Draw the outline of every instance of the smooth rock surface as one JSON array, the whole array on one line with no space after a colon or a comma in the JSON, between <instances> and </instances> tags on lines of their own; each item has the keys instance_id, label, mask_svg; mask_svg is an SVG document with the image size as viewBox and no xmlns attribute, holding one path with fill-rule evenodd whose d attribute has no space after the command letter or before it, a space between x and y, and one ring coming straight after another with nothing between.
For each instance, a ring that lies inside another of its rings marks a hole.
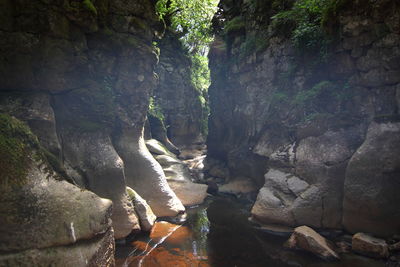
<instances>
[{"instance_id":1,"label":"smooth rock surface","mask_svg":"<svg viewBox=\"0 0 400 267\"><path fill-rule=\"evenodd\" d=\"M335 251L332 243L320 235L309 227L305 226L301 226L296 228L295 228L294 232L289 239L285 244L285 248L286 247L294 249L295 248L304 250L310 252L319 257L325 260L339 260L339 256Z\"/></svg>"},{"instance_id":2,"label":"smooth rock surface","mask_svg":"<svg viewBox=\"0 0 400 267\"><path fill-rule=\"evenodd\" d=\"M400 122L386 123L377 123L373 122L370 126L365 141L352 157L346 171L346 178L344 186L343 217L343 225L350 232L365 232L372 233L378 236L389 236L400 232L400 206L393 203L400 203L400 195L397 190L400 188Z\"/></svg>"}]
</instances>

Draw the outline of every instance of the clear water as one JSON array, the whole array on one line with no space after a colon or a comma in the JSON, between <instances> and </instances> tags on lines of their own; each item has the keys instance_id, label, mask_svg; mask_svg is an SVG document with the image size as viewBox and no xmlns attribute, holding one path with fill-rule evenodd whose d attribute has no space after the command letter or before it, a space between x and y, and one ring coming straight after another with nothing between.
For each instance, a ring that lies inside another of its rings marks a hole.
<instances>
[{"instance_id":1,"label":"clear water","mask_svg":"<svg viewBox=\"0 0 400 267\"><path fill-rule=\"evenodd\" d=\"M209 200L199 207L188 209L188 219L182 226L166 222L157 222L151 233L136 235L124 245L117 246L116 261L116 266L135 267L139 266L146 267L247 267L269 266L273 267L288 266L299 266L322 267L326 266L355 267L376 267L387 266L384 261L375 260L351 254L343 254L340 262L325 262L309 254L300 252L283 249L283 244L288 238L260 232L252 227L247 219L252 204L240 202L229 198L218 198Z\"/></svg>"}]
</instances>

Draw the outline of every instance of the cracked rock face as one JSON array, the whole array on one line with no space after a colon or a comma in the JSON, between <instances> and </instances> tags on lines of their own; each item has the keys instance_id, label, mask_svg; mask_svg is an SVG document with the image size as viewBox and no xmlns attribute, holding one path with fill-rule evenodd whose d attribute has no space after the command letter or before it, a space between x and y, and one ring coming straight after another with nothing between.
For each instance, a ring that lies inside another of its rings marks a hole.
<instances>
[{"instance_id":1,"label":"cracked rock face","mask_svg":"<svg viewBox=\"0 0 400 267\"><path fill-rule=\"evenodd\" d=\"M209 122L208 157L225 162L231 177L247 177L253 179L261 189L252 211L254 217L267 223L278 223L295 226L306 224L315 227L346 229L353 231L365 231L380 234L398 233L398 197L389 188L398 188L397 156L399 149L394 137L386 133L388 143L380 142L381 146L370 144L368 154L357 155L369 143L367 134L376 121L397 123L399 116L399 69L399 2L394 0L357 5L355 1L335 15L337 29L342 33L328 50L328 60L312 65L320 59L315 51L308 55L306 49L299 50L287 36L275 34L282 31L272 22L271 17L282 10L275 10L268 1L255 1L251 7L245 2L223 0L219 3L222 10L214 19L224 27L211 46L209 55L212 83L209 89L211 114ZM246 49L254 45L256 49ZM373 154L377 159L371 160Z\"/></svg>"},{"instance_id":2,"label":"cracked rock face","mask_svg":"<svg viewBox=\"0 0 400 267\"><path fill-rule=\"evenodd\" d=\"M400 195L398 191L400 187L400 122L395 123L372 123L369 128L366 139L364 142L352 157L346 170L346 177L344 185L343 218L343 223L346 229L351 232L363 232L374 233L379 236L387 236L394 233L399 233L400 229L400 206L392 203L400 203Z\"/></svg>"}]
</instances>

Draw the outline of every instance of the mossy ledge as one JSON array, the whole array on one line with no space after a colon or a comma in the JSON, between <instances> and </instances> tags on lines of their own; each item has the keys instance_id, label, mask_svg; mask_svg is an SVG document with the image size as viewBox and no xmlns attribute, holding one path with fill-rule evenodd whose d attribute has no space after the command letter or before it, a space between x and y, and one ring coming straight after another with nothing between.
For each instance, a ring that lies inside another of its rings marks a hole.
<instances>
[{"instance_id":1,"label":"mossy ledge","mask_svg":"<svg viewBox=\"0 0 400 267\"><path fill-rule=\"evenodd\" d=\"M32 151L39 148L39 143L37 138L32 133L27 125L13 117L6 114L0 114L0 169L2 170L0 173L0 182L2 186L13 185L17 185L24 182L31 162Z\"/></svg>"}]
</instances>

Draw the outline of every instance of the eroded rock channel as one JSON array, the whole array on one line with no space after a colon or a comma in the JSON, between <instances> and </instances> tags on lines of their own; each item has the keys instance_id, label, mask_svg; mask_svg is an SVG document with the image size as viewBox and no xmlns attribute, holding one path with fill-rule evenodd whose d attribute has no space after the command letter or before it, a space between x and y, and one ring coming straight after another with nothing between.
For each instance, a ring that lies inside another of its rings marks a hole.
<instances>
[{"instance_id":1,"label":"eroded rock channel","mask_svg":"<svg viewBox=\"0 0 400 267\"><path fill-rule=\"evenodd\" d=\"M187 0L37 0L0 1L0 266L330 266L400 266L400 6L398 0L239 0Z\"/></svg>"}]
</instances>

